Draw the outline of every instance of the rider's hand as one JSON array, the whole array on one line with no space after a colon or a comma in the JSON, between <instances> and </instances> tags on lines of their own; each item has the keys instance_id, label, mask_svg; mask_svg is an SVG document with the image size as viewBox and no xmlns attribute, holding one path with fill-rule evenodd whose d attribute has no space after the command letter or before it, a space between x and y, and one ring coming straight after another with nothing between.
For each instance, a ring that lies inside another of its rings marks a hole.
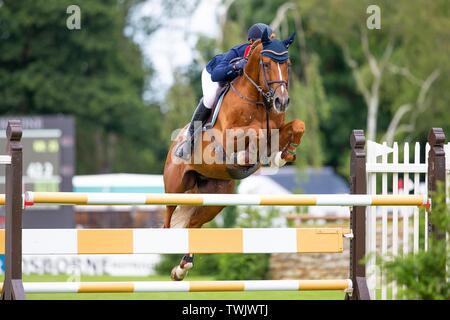
<instances>
[{"instance_id":1,"label":"rider's hand","mask_svg":"<svg viewBox=\"0 0 450 320\"><path fill-rule=\"evenodd\" d=\"M235 71L239 71L243 69L245 66L247 62L247 59L243 58L233 64L233 66L232 66Z\"/></svg>"}]
</instances>

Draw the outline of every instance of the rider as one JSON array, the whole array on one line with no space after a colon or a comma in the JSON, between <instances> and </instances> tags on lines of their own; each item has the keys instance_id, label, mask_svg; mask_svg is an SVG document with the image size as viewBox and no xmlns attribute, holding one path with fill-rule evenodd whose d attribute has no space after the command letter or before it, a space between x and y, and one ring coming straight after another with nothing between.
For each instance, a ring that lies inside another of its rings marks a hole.
<instances>
[{"instance_id":1,"label":"rider","mask_svg":"<svg viewBox=\"0 0 450 320\"><path fill-rule=\"evenodd\" d=\"M203 95L194 113L189 126L188 135L185 140L176 148L175 155L183 160L189 160L191 155L194 143L194 122L199 121L203 124L208 119L216 97L217 91L219 88L219 83L229 82L236 78L241 72L247 62L247 57L253 42L261 38L264 31L267 29L267 34L273 37L272 30L269 26L263 23L256 23L248 29L248 42L233 47L228 52L216 55L211 59L203 70L201 78Z\"/></svg>"}]
</instances>

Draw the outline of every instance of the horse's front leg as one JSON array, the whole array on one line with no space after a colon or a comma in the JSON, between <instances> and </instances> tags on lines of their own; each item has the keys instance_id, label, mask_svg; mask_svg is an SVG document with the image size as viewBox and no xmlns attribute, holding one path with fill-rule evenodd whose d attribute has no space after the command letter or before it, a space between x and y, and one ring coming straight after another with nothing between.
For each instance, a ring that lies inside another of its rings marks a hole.
<instances>
[{"instance_id":1,"label":"horse's front leg","mask_svg":"<svg viewBox=\"0 0 450 320\"><path fill-rule=\"evenodd\" d=\"M305 125L303 121L296 119L292 121L281 126L279 130L279 151L273 154L273 158L272 162L275 166L279 167L283 166L287 162L291 162L295 161L296 157L296 148L300 145L302 137L304 133L305 129Z\"/></svg>"}]
</instances>

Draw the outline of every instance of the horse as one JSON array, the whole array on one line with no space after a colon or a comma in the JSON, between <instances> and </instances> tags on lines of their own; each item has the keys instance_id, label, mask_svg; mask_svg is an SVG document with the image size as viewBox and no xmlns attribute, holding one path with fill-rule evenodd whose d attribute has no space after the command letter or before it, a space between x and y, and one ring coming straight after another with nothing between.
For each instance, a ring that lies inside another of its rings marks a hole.
<instances>
[{"instance_id":1,"label":"horse","mask_svg":"<svg viewBox=\"0 0 450 320\"><path fill-rule=\"evenodd\" d=\"M296 149L300 144L305 128L304 122L297 119L285 123L285 113L289 103L288 85L290 64L288 49L294 38L295 33L285 40L270 39L266 31L261 38L252 44L243 72L229 84L229 88L222 100L220 110L212 128L200 131L198 140L194 143L194 150L190 162L179 160L174 154L175 147L182 141L188 125L176 136L169 149L164 168L164 184L166 193L234 193L235 181L249 176L259 169L265 160L273 166L279 167L296 160ZM225 206L188 206L168 205L164 219L164 228L200 228L219 214ZM182 259L179 265L174 267L171 272L171 280L182 280L193 265L193 255L188 253Z\"/></svg>"}]
</instances>

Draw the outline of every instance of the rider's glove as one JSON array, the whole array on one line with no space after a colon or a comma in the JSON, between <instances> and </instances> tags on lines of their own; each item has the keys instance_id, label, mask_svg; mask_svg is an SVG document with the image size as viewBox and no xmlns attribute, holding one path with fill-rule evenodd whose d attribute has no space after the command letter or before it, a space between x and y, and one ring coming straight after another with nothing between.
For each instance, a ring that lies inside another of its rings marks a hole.
<instances>
[{"instance_id":1,"label":"rider's glove","mask_svg":"<svg viewBox=\"0 0 450 320\"><path fill-rule=\"evenodd\" d=\"M233 70L238 71L242 70L245 66L247 62L247 59L243 58L238 61L234 63L233 64L232 66Z\"/></svg>"}]
</instances>

